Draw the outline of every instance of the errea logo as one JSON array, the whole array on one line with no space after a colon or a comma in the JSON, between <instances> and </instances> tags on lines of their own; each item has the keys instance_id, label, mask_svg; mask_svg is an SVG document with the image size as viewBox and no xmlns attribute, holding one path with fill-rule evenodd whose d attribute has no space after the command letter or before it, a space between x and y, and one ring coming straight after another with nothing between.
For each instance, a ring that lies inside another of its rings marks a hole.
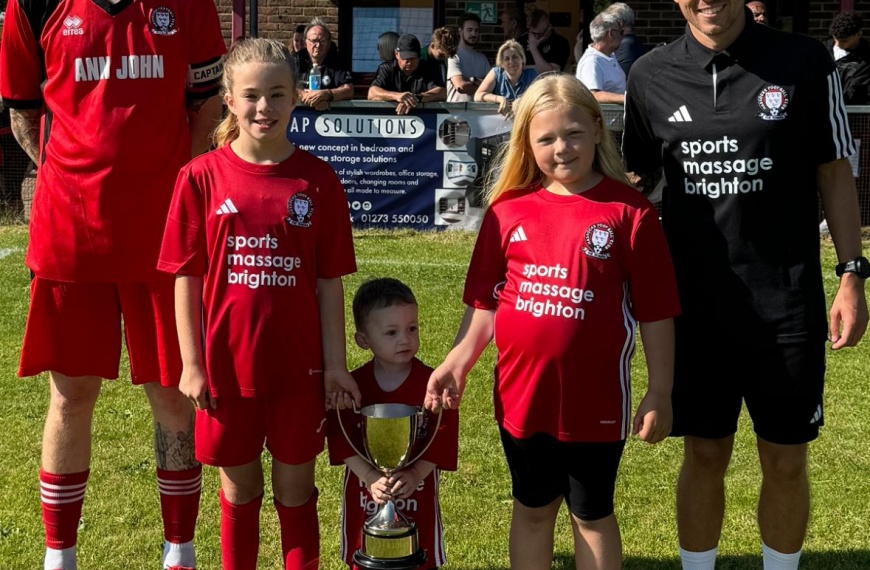
<instances>
[{"instance_id":1,"label":"errea logo","mask_svg":"<svg viewBox=\"0 0 870 570\"><path fill-rule=\"evenodd\" d=\"M62 33L64 36L79 35L83 35L84 33L83 29L81 29L82 19L75 15L69 15L63 20L64 28Z\"/></svg>"}]
</instances>

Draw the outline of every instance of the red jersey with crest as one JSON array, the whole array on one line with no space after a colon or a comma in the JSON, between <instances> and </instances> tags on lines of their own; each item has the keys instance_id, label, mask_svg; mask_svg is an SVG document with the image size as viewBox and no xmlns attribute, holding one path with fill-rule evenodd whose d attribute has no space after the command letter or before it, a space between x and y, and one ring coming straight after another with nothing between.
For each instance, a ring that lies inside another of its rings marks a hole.
<instances>
[{"instance_id":1,"label":"red jersey with crest","mask_svg":"<svg viewBox=\"0 0 870 570\"><path fill-rule=\"evenodd\" d=\"M442 567L446 562L443 539L443 527L438 496L439 470L456 471L458 448L458 410L443 411L439 428L430 446L420 458L436 464L437 468L425 478L410 497L396 502L397 509L417 524L420 547L427 552L427 561L423 568ZM389 392L382 390L375 377L374 360L351 372L362 394L362 406L391 403L421 406L425 396L427 382L433 369L414 358L409 376L396 390ZM376 512L378 507L366 487L350 469L345 468L340 556L350 567L353 553L361 547L361 531L365 520ZM356 454L341 431L336 413L331 411L328 415L327 432L330 463L334 465L344 465L344 460ZM341 412L344 426L357 449L363 450L359 417L350 409ZM427 413L425 423L418 429L416 445L412 445L412 455L416 455L429 439L436 420L432 414Z\"/></svg>"},{"instance_id":2,"label":"red jersey with crest","mask_svg":"<svg viewBox=\"0 0 870 570\"><path fill-rule=\"evenodd\" d=\"M562 441L619 441L630 433L631 415L630 362L635 346L635 321L652 322L674 317L679 311L674 274L665 238L654 208L638 191L606 178L598 185L578 195L556 195L540 187L511 191L496 202L485 214L467 275L463 302L474 308L495 311L494 341L498 351L495 373L495 412L499 424L516 438L527 438L536 433L546 433Z\"/></svg>"},{"instance_id":3,"label":"red jersey with crest","mask_svg":"<svg viewBox=\"0 0 870 570\"><path fill-rule=\"evenodd\" d=\"M316 289L318 279L338 278L356 271L348 208L343 188L331 166L298 147L290 157L277 165L260 165L243 161L227 145L193 160L180 171L166 226L158 267L173 274L204 275L203 307L204 355L211 396L253 397L308 386L321 391L323 379L320 319Z\"/></svg>"},{"instance_id":4,"label":"red jersey with crest","mask_svg":"<svg viewBox=\"0 0 870 570\"><path fill-rule=\"evenodd\" d=\"M105 0L13 0L8 3L2 38L0 92L7 106L21 110L45 108L40 142L41 156L31 217L27 265L41 278L66 281L141 281L157 277L156 262L173 184L180 168L192 157L185 98L206 98L216 94L225 48L214 3L210 0L122 0L115 5Z\"/></svg>"}]
</instances>

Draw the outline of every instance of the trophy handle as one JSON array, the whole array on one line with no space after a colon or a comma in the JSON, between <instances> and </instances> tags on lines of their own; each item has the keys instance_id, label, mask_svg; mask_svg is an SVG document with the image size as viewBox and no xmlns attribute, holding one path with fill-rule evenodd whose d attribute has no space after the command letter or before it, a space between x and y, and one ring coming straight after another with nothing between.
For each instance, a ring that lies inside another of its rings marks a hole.
<instances>
[{"instance_id":1,"label":"trophy handle","mask_svg":"<svg viewBox=\"0 0 870 570\"><path fill-rule=\"evenodd\" d=\"M411 460L406 463L406 465L410 465L419 460L422 456L429 448L434 441L437 436L437 432L439 428L442 417L442 408L439 407L436 423L432 436L418 455ZM418 414L425 414L426 412L425 408L421 408Z\"/></svg>"},{"instance_id":2,"label":"trophy handle","mask_svg":"<svg viewBox=\"0 0 870 570\"><path fill-rule=\"evenodd\" d=\"M360 451L354 444L352 440L349 436L342 422L341 410L336 409L336 412L340 428L346 440L356 454L362 458L373 467L378 468L369 458L367 454ZM355 402L352 402L353 408L353 412L356 414L361 414Z\"/></svg>"}]
</instances>

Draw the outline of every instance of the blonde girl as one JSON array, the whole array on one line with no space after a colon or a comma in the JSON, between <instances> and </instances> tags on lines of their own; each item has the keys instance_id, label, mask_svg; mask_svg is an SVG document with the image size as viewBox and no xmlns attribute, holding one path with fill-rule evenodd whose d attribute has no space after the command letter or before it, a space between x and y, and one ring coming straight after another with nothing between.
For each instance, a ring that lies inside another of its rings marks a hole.
<instances>
[{"instance_id":1,"label":"blonde girl","mask_svg":"<svg viewBox=\"0 0 870 570\"><path fill-rule=\"evenodd\" d=\"M224 100L230 112L215 132L216 150L190 162L179 174L164 237L159 267L176 275L176 316L183 361L181 391L196 404L196 457L203 463L219 467L221 483L221 557L223 570L251 570L256 567L264 476L261 458L264 447L272 454L271 485L280 526L284 568L296 570L317 568L320 555L314 463L324 444L325 398L335 406L360 395L346 368L342 276L356 271L346 200L337 176L326 163L293 145L285 135L297 97L291 55L283 43L253 38L233 45L224 67Z\"/></svg>"},{"instance_id":2,"label":"blonde girl","mask_svg":"<svg viewBox=\"0 0 870 570\"><path fill-rule=\"evenodd\" d=\"M600 107L590 92L569 74L546 74L535 81L517 103L511 141L504 149L487 195L488 206L469 267L463 299L467 307L452 350L430 378L425 404L430 409L455 409L459 404L469 371L493 337L498 350L494 390L495 413L511 477L514 501L510 537L510 567L515 570L551 568L555 520L563 501L570 510L577 568L614 569L621 568L621 540L613 505L616 475L626 439L632 433L653 444L668 435L671 422L670 394L673 371L673 318L679 311L673 269L655 209L642 195L627 185L617 150L602 118ZM630 360L635 346L635 322L640 322L649 374L647 392L632 419L630 389Z\"/></svg>"}]
</instances>

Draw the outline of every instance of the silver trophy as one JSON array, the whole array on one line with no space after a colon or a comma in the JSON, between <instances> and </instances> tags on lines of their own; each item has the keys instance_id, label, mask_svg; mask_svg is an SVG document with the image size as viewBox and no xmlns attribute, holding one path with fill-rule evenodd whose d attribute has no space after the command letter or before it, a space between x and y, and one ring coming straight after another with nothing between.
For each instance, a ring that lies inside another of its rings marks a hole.
<instances>
[{"instance_id":1,"label":"silver trophy","mask_svg":"<svg viewBox=\"0 0 870 570\"><path fill-rule=\"evenodd\" d=\"M360 422L363 450L358 449L342 423L342 413L338 413L339 424L346 439L357 454L366 460L377 470L387 477L413 463L421 457L430 446L440 425L441 416L439 411L435 425L421 450L412 457L418 432L426 417L426 411L418 407L401 404L376 404L354 411L360 415ZM379 508L375 514L368 518L363 526L361 548L354 553L353 561L358 567L370 570L411 570L419 568L426 560L426 553L420 548L416 523L402 514L391 500Z\"/></svg>"}]
</instances>

